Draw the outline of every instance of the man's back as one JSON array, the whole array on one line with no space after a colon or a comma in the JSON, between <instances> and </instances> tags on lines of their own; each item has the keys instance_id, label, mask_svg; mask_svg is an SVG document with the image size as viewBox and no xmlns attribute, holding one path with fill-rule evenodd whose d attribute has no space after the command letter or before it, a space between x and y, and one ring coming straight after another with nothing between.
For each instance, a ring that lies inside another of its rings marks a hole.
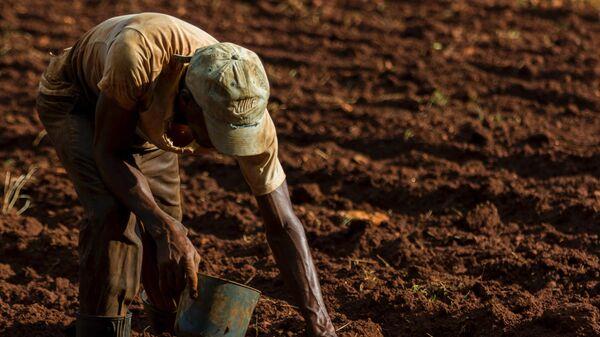
<instances>
[{"instance_id":1,"label":"man's back","mask_svg":"<svg viewBox=\"0 0 600 337\"><path fill-rule=\"evenodd\" d=\"M107 92L125 107L130 107L138 103L148 92L153 82L175 54L190 55L198 48L219 42L201 29L175 17L158 13L141 13L115 17L105 21L90 30L73 46L69 62L76 80L88 99L95 100L100 90Z\"/></svg>"}]
</instances>

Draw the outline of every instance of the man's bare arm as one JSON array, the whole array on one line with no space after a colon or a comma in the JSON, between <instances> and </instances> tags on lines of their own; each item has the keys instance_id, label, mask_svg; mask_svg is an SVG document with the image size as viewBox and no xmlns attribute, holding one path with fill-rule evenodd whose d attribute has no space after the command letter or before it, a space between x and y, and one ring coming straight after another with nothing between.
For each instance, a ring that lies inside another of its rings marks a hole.
<instances>
[{"instance_id":1,"label":"man's bare arm","mask_svg":"<svg viewBox=\"0 0 600 337\"><path fill-rule=\"evenodd\" d=\"M137 113L121 108L116 101L101 93L96 106L94 145L94 158L104 183L111 192L131 211L143 222L144 227L153 238L157 245L157 258L159 265L161 289L167 293L182 289L187 278L194 297L197 284L197 271L199 256L187 236L187 231L181 223L160 209L154 199L148 183L141 171L136 167L132 156L129 151L134 135L137 122Z\"/></svg>"},{"instance_id":2,"label":"man's bare arm","mask_svg":"<svg viewBox=\"0 0 600 337\"><path fill-rule=\"evenodd\" d=\"M97 103L95 121L94 150L94 158L99 169L102 179L107 186L124 205L141 219L145 227L153 237L164 234L164 228L169 222L168 215L159 208L153 197L146 179L135 165L132 156L128 150L133 139L137 122L137 113L133 111L128 111L122 108L112 99L101 93Z\"/></svg>"},{"instance_id":3,"label":"man's bare arm","mask_svg":"<svg viewBox=\"0 0 600 337\"><path fill-rule=\"evenodd\" d=\"M335 329L332 324L323 301L317 272L312 259L302 223L296 215L292 207L286 181L271 193L256 197L264 221L268 242L286 283L292 292L307 322L311 336L324 336L331 337L336 336Z\"/></svg>"}]
</instances>

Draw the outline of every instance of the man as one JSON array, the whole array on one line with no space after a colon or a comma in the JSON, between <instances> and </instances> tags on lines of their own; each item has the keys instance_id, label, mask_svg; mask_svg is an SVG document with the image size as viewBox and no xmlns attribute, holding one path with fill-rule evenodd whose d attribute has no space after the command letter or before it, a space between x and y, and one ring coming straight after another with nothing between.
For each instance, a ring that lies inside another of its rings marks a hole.
<instances>
[{"instance_id":1,"label":"man","mask_svg":"<svg viewBox=\"0 0 600 337\"><path fill-rule=\"evenodd\" d=\"M283 171L277 157L277 139L273 123L266 109L269 92L269 84L262 64L254 52L230 43L221 43L197 27L168 15L153 13L143 13L112 18L91 29L72 47L52 59L41 79L37 104L39 116L49 135L85 209L86 221L80 227L80 310L76 322L76 336L129 336L131 316L127 309L142 283L146 294L145 309L157 333L172 331L178 296L186 284L196 290L199 255L187 236L187 231L181 222L180 185L177 154L194 154L215 150L235 157L246 180L257 200L265 225L268 241L283 276L306 320L308 334L312 336L337 336L323 301L317 275L300 221L293 212Z\"/></svg>"}]
</instances>

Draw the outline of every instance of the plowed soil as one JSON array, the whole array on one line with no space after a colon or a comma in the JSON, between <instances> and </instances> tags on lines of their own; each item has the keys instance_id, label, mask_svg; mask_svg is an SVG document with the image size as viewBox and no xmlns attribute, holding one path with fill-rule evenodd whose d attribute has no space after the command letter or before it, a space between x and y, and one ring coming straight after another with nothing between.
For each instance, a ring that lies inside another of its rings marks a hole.
<instances>
[{"instance_id":1,"label":"plowed soil","mask_svg":"<svg viewBox=\"0 0 600 337\"><path fill-rule=\"evenodd\" d=\"M305 225L322 282L325 297L340 336L600 336L600 17L596 1L347 1L269 1L197 4L186 1L79 1L5 0L0 5L0 173L24 174L34 164L38 169L21 193L29 195L34 205L21 215L0 215L0 336L62 336L62 330L73 321L77 308L77 240L82 211L70 182L47 138L39 138L42 128L34 111L37 82L49 59L49 53L72 45L83 32L110 16L141 11L164 12L184 18L223 40L253 48L264 60L272 87L271 111L280 139L280 157L287 173L297 213ZM268 247L256 207L233 160L218 154L199 158L184 157L181 162L186 223L203 258L203 271L249 284L264 291L247 336L299 336L304 326L284 289ZM138 301L133 306L135 337L150 332ZM373 219L359 219L357 210Z\"/></svg>"}]
</instances>

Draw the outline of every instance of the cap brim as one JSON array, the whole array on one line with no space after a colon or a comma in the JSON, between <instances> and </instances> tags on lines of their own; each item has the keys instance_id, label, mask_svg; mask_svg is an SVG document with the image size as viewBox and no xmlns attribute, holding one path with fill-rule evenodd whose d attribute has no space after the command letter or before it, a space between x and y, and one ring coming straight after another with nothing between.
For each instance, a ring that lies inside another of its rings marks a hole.
<instances>
[{"instance_id":1,"label":"cap brim","mask_svg":"<svg viewBox=\"0 0 600 337\"><path fill-rule=\"evenodd\" d=\"M218 151L226 155L239 156L251 156L260 154L265 152L272 141L276 134L275 128L269 113L265 110L264 114L255 125L243 127L233 127L225 123L211 119L210 114L204 113L206 126L210 140Z\"/></svg>"}]
</instances>

